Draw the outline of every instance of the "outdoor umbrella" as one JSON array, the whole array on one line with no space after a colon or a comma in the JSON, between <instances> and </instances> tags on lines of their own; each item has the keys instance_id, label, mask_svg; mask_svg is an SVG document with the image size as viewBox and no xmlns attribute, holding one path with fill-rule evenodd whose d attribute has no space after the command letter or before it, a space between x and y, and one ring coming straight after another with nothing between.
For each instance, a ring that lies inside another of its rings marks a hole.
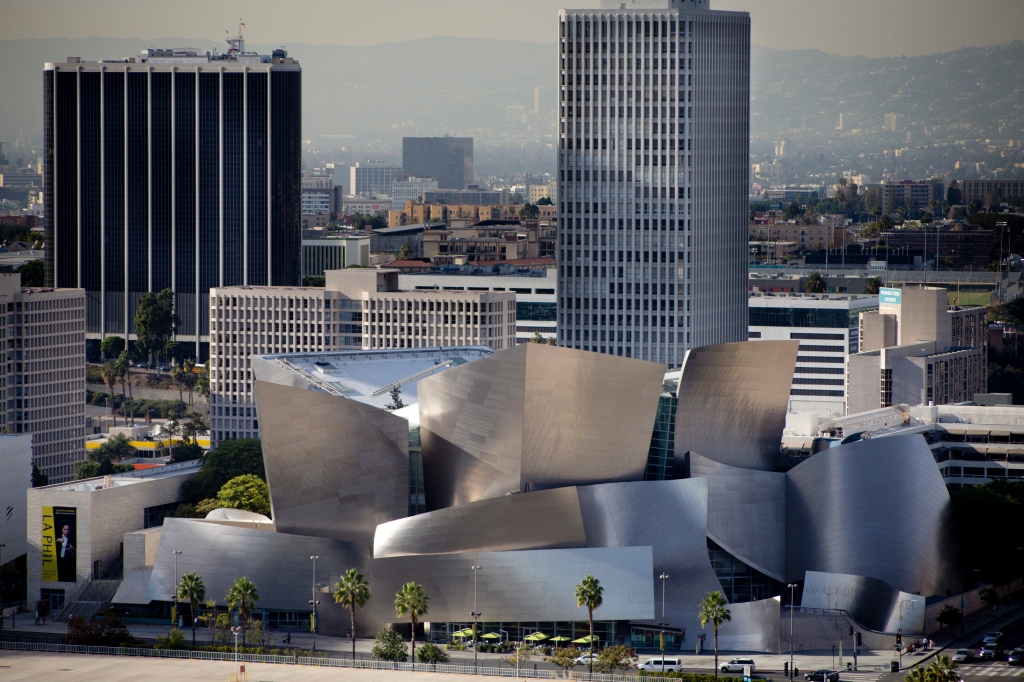
<instances>
[{"instance_id":1,"label":"outdoor umbrella","mask_svg":"<svg viewBox=\"0 0 1024 682\"><path fill-rule=\"evenodd\" d=\"M581 644L587 644L591 643L591 639L595 642L599 641L599 637L587 635L587 636L582 637L572 641L572 643Z\"/></svg>"},{"instance_id":2,"label":"outdoor umbrella","mask_svg":"<svg viewBox=\"0 0 1024 682\"><path fill-rule=\"evenodd\" d=\"M556 642L559 643L563 642L570 641L570 637L566 636L562 636L561 635L550 638L552 642Z\"/></svg>"},{"instance_id":3,"label":"outdoor umbrella","mask_svg":"<svg viewBox=\"0 0 1024 682\"><path fill-rule=\"evenodd\" d=\"M501 635L497 633L492 632L484 634L480 637L483 639L500 639Z\"/></svg>"},{"instance_id":4,"label":"outdoor umbrella","mask_svg":"<svg viewBox=\"0 0 1024 682\"><path fill-rule=\"evenodd\" d=\"M525 637L524 636L524 641L535 642L539 642L550 638L542 632L537 632Z\"/></svg>"}]
</instances>

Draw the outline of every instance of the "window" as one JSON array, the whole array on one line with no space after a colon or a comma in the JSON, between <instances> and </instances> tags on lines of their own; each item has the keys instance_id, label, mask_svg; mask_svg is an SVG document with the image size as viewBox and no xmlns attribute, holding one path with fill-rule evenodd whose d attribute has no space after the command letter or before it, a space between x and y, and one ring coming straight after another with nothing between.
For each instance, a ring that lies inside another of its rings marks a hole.
<instances>
[{"instance_id":1,"label":"window","mask_svg":"<svg viewBox=\"0 0 1024 682\"><path fill-rule=\"evenodd\" d=\"M64 607L65 601L65 589L59 589L41 588L40 593L40 600L48 605L50 610L51 614L55 615Z\"/></svg>"},{"instance_id":2,"label":"window","mask_svg":"<svg viewBox=\"0 0 1024 682\"><path fill-rule=\"evenodd\" d=\"M155 527L162 526L165 518L171 515L179 505L178 501L171 503L144 508L144 529Z\"/></svg>"}]
</instances>

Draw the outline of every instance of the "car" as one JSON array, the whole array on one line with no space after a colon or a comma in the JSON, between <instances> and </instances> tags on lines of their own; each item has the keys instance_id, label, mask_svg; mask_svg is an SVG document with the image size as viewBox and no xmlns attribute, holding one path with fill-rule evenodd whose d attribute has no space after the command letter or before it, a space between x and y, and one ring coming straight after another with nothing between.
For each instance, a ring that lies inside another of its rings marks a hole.
<instances>
[{"instance_id":1,"label":"car","mask_svg":"<svg viewBox=\"0 0 1024 682\"><path fill-rule=\"evenodd\" d=\"M659 672L663 670L667 672L679 672L681 669L681 659L666 657L663 659L659 657L657 658L650 658L643 661L638 667L639 670L653 672Z\"/></svg>"},{"instance_id":2,"label":"car","mask_svg":"<svg viewBox=\"0 0 1024 682\"><path fill-rule=\"evenodd\" d=\"M969 662L974 660L974 652L969 649L959 649L953 654L952 658L953 662Z\"/></svg>"},{"instance_id":3,"label":"car","mask_svg":"<svg viewBox=\"0 0 1024 682\"><path fill-rule=\"evenodd\" d=\"M1002 643L1003 633L999 631L990 631L985 634L983 638L983 643Z\"/></svg>"},{"instance_id":4,"label":"car","mask_svg":"<svg viewBox=\"0 0 1024 682\"><path fill-rule=\"evenodd\" d=\"M756 668L755 663L752 659L746 658L735 658L721 666L721 672L744 672L745 668L748 667L752 673Z\"/></svg>"},{"instance_id":5,"label":"car","mask_svg":"<svg viewBox=\"0 0 1024 682\"><path fill-rule=\"evenodd\" d=\"M579 656L575 660L575 665L589 665L592 659L596 663L599 657L596 653L592 654L588 652Z\"/></svg>"},{"instance_id":6,"label":"car","mask_svg":"<svg viewBox=\"0 0 1024 682\"><path fill-rule=\"evenodd\" d=\"M1008 657L1008 664L1012 666L1019 666L1024 665L1024 647L1017 647L1011 651Z\"/></svg>"},{"instance_id":7,"label":"car","mask_svg":"<svg viewBox=\"0 0 1024 682\"><path fill-rule=\"evenodd\" d=\"M978 656L981 660L993 660L1002 655L1002 649L1001 645L995 642L984 643L979 651Z\"/></svg>"},{"instance_id":8,"label":"car","mask_svg":"<svg viewBox=\"0 0 1024 682\"><path fill-rule=\"evenodd\" d=\"M809 682L839 682L840 677L839 672L826 669L822 669L805 674L804 679Z\"/></svg>"}]
</instances>

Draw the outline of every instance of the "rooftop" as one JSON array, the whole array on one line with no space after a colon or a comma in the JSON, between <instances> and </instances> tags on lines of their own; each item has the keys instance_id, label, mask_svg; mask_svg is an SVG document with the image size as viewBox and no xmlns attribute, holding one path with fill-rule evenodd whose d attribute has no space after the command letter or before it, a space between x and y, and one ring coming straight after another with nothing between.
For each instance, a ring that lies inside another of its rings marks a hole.
<instances>
[{"instance_id":1,"label":"rooftop","mask_svg":"<svg viewBox=\"0 0 1024 682\"><path fill-rule=\"evenodd\" d=\"M176 476L185 476L197 473L200 467L200 461L196 460L129 472L85 479L68 483L44 486L40 489L60 491L79 492L92 492L98 490L119 487Z\"/></svg>"}]
</instances>

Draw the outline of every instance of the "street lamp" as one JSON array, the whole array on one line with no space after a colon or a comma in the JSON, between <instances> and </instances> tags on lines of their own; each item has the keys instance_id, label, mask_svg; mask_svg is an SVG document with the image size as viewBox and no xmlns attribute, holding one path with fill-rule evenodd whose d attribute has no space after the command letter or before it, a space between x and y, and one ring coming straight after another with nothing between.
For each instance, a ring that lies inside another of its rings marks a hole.
<instances>
[{"instance_id":1,"label":"street lamp","mask_svg":"<svg viewBox=\"0 0 1024 682\"><path fill-rule=\"evenodd\" d=\"M793 627L793 620L796 583L791 583L787 585L790 590L791 594L789 607L791 616L790 621L790 640L791 646L789 672L790 677L794 676L794 645L793 636L794 632Z\"/></svg>"},{"instance_id":2,"label":"street lamp","mask_svg":"<svg viewBox=\"0 0 1024 682\"><path fill-rule=\"evenodd\" d=\"M242 626L231 626L231 631L234 636L235 644L235 656L236 668L240 677L240 670L238 665L239 661L238 654L238 637L242 630Z\"/></svg>"},{"instance_id":3,"label":"street lamp","mask_svg":"<svg viewBox=\"0 0 1024 682\"><path fill-rule=\"evenodd\" d=\"M916 598L911 600L902 600L900 603L900 622L899 633L902 637L902 620L903 606L905 603L909 603L913 604L917 602ZM899 645L899 670L902 670L902 649L903 651L902 640Z\"/></svg>"},{"instance_id":4,"label":"street lamp","mask_svg":"<svg viewBox=\"0 0 1024 682\"><path fill-rule=\"evenodd\" d=\"M663 591L662 598L662 622L659 624L661 628L661 636L660 643L662 666L662 673L664 674L665 670L664 643L665 627L667 624L665 621L665 596L666 582L670 576L664 572L658 577L662 582Z\"/></svg>"},{"instance_id":5,"label":"street lamp","mask_svg":"<svg viewBox=\"0 0 1024 682\"><path fill-rule=\"evenodd\" d=\"M173 597L174 615L172 618L172 626L177 622L178 614L178 580L177 557L184 553L180 550L175 550L172 552L174 559L174 592Z\"/></svg>"},{"instance_id":6,"label":"street lamp","mask_svg":"<svg viewBox=\"0 0 1024 682\"><path fill-rule=\"evenodd\" d=\"M961 637L964 633L964 626L965 594L964 596L965 588L965 576L966 572L980 572L980 570L975 568L963 570L961 574L961 597L960 601L961 613Z\"/></svg>"},{"instance_id":7,"label":"street lamp","mask_svg":"<svg viewBox=\"0 0 1024 682\"><path fill-rule=\"evenodd\" d=\"M315 651L316 633L317 628L316 607L319 602L316 598L316 561L319 557L318 555L314 555L309 558L313 561L313 566L312 599L309 601L312 606L313 615L312 630L312 651Z\"/></svg>"},{"instance_id":8,"label":"street lamp","mask_svg":"<svg viewBox=\"0 0 1024 682\"><path fill-rule=\"evenodd\" d=\"M482 567L474 565L470 567L473 572L474 592L474 607L471 615L474 620L473 627L474 662L474 667L478 667L478 642L477 638L478 634L478 620L481 614L477 609L477 571Z\"/></svg>"}]
</instances>

